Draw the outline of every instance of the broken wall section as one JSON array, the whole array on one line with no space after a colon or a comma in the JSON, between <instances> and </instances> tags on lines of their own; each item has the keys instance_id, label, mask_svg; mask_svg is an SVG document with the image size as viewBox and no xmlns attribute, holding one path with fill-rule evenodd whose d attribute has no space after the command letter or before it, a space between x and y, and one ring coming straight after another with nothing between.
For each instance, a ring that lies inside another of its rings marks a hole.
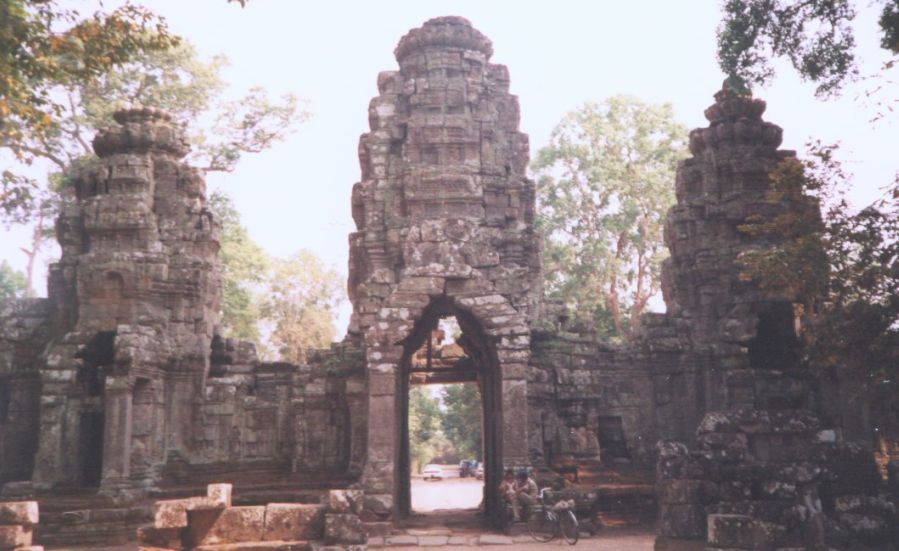
<instances>
[{"instance_id":1,"label":"broken wall section","mask_svg":"<svg viewBox=\"0 0 899 551\"><path fill-rule=\"evenodd\" d=\"M213 341L210 374L204 388L203 400L197 411L195 440L192 453L169 466L166 471L167 485L204 479L204 471L237 474L249 470L275 478L289 477L312 482L319 475L339 476L341 480L357 477L364 459L365 429L364 357L361 348L349 340L322 350L311 351L306 365L258 361L253 344L217 337Z\"/></svg>"},{"instance_id":2,"label":"broken wall section","mask_svg":"<svg viewBox=\"0 0 899 551\"><path fill-rule=\"evenodd\" d=\"M33 459L38 447L40 393L41 389L39 367L41 356L50 336L51 304L48 299L12 299L0 303L0 488L5 482L31 479Z\"/></svg>"},{"instance_id":3,"label":"broken wall section","mask_svg":"<svg viewBox=\"0 0 899 551\"><path fill-rule=\"evenodd\" d=\"M643 316L641 334L635 343L625 346L615 346L602 342L591 327L572 321L560 306L549 302L543 305L543 316L533 334L528 396L530 428L529 447L534 464L551 466L561 461L575 461L582 464L600 461L606 465L631 464L647 467L655 462L656 454L655 443L660 438L677 438L689 441L705 410L704 380L705 374L702 360L689 349L689 341L673 320L663 314L647 314Z\"/></svg>"},{"instance_id":4,"label":"broken wall section","mask_svg":"<svg viewBox=\"0 0 899 551\"><path fill-rule=\"evenodd\" d=\"M672 253L664 268L664 290L670 316L687 329L693 351L706 358L706 411L692 446L670 441L660 443L657 480L660 508L658 549L668 549L672 538L701 540L713 549L844 548L861 541L879 548L891 540L895 524L895 506L877 494L881 490L871 452L841 440L834 427L823 424L814 370L801 361L800 320L797 298L789 288L763 289L742 275L739 254L758 249L777 250L785 236L743 233L740 226L758 217L769 219L781 216L809 219L819 216L817 202L812 197L773 193L772 174L780 162L794 158L794 152L779 150L782 129L762 119L765 103L724 86L705 113L711 125L691 132L690 148L693 155L678 167L676 203L666 221L666 240Z\"/></svg>"}]
</instances>

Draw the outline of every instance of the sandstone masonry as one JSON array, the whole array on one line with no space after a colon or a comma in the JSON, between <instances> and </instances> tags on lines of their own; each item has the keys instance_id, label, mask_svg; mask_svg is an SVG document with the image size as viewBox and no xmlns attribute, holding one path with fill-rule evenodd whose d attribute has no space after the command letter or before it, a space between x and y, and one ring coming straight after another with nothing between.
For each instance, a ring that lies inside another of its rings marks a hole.
<instances>
[{"instance_id":1,"label":"sandstone masonry","mask_svg":"<svg viewBox=\"0 0 899 551\"><path fill-rule=\"evenodd\" d=\"M365 528L410 512L407 399L410 385L437 381L476 382L482 393L486 511L496 523L504 518L496 488L503 468L533 466L542 477L593 469L656 466L661 549L673 539L701 540L713 548L762 549L821 542L885 541L896 527L895 506L883 490L868 447L847 442L850 427L867 427L857 409L818 384L800 364L799 313L788 293L762 291L740 277L737 256L753 248L777 246L777 238L749 236L738 229L750 216L815 213L818 205L809 198L771 199L769 173L793 152L779 150L782 129L762 119L765 102L722 90L706 113L710 125L690 133L691 156L677 169L676 204L668 215L663 290L669 312L644 316L640 338L628 346L610 346L542 294L540 242L534 228L535 187L527 177L528 137L519 131L519 108L506 67L491 63L493 44L462 17L432 19L402 38L395 51L399 69L377 75L378 94L369 105L370 130L359 140L360 181L353 186L348 290L354 309L345 341L311 353L307 365L259 362L252 346L216 334L221 297L217 220L207 208L202 173L180 161L188 150L184 130L159 110L136 108L116 112L116 123L93 140L98 159L68 175L75 184L56 226L63 257L50 270L49 298L7 301L0 306L0 483L3 497L41 500L43 541L115 542L150 520L140 536L145 545L176 549L265 541L277 518L298 528L278 533L279 541L364 546ZM452 347L439 347L439 320L454 317L462 333ZM213 486L206 497L185 498L221 481L236 484L241 504L231 504L230 487Z\"/></svg>"}]
</instances>

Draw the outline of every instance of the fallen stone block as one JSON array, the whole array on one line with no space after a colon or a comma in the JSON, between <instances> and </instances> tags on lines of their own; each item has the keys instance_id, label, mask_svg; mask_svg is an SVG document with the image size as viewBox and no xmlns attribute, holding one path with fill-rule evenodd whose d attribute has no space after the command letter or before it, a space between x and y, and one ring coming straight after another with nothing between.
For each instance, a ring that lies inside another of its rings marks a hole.
<instances>
[{"instance_id":1,"label":"fallen stone block","mask_svg":"<svg viewBox=\"0 0 899 551\"><path fill-rule=\"evenodd\" d=\"M431 535L429 536L422 536L418 537L418 543L419 547L430 547L443 546L447 545L448 541L448 536L442 535Z\"/></svg>"},{"instance_id":2,"label":"fallen stone block","mask_svg":"<svg viewBox=\"0 0 899 551\"><path fill-rule=\"evenodd\" d=\"M393 500L391 495L387 494L372 495L366 494L363 499L365 512L366 516L370 516L365 520L378 520L386 518L391 514L393 505Z\"/></svg>"},{"instance_id":3,"label":"fallen stone block","mask_svg":"<svg viewBox=\"0 0 899 551\"><path fill-rule=\"evenodd\" d=\"M676 479L674 480L664 480L659 482L658 487L658 499L660 503L671 504L691 504L699 502L699 495L700 481L691 480Z\"/></svg>"},{"instance_id":4,"label":"fallen stone block","mask_svg":"<svg viewBox=\"0 0 899 551\"><path fill-rule=\"evenodd\" d=\"M312 542L311 547L311 551L367 551L368 547L366 544L352 545L337 544L331 545L324 544L320 542Z\"/></svg>"},{"instance_id":5,"label":"fallen stone block","mask_svg":"<svg viewBox=\"0 0 899 551\"><path fill-rule=\"evenodd\" d=\"M283 503L269 503L266 507L263 541L270 541L316 540L323 537L324 523L324 515L320 505Z\"/></svg>"},{"instance_id":6,"label":"fallen stone block","mask_svg":"<svg viewBox=\"0 0 899 551\"><path fill-rule=\"evenodd\" d=\"M708 531L707 540L713 547L726 548L752 549L754 527L752 518L746 515L710 514L707 519L708 525Z\"/></svg>"},{"instance_id":7,"label":"fallen stone block","mask_svg":"<svg viewBox=\"0 0 899 551\"><path fill-rule=\"evenodd\" d=\"M265 506L246 506L242 507L231 507L220 511L210 510L191 511L188 532L188 541L194 545L209 545L231 543L256 542L262 542L265 524Z\"/></svg>"},{"instance_id":8,"label":"fallen stone block","mask_svg":"<svg viewBox=\"0 0 899 551\"><path fill-rule=\"evenodd\" d=\"M386 536L390 535L393 527L393 524L389 522L364 522L368 534L370 538L373 536Z\"/></svg>"},{"instance_id":9,"label":"fallen stone block","mask_svg":"<svg viewBox=\"0 0 899 551\"><path fill-rule=\"evenodd\" d=\"M21 501L19 502L0 502L0 525L19 525L30 526L38 524L39 514L38 503L35 501Z\"/></svg>"},{"instance_id":10,"label":"fallen stone block","mask_svg":"<svg viewBox=\"0 0 899 551\"><path fill-rule=\"evenodd\" d=\"M364 493L360 490L330 490L328 498L328 508L330 513L345 513L362 514Z\"/></svg>"},{"instance_id":11,"label":"fallen stone block","mask_svg":"<svg viewBox=\"0 0 899 551\"><path fill-rule=\"evenodd\" d=\"M0 527L0 549L10 549L32 545L32 531L31 527L26 527L18 525L6 525Z\"/></svg>"},{"instance_id":12,"label":"fallen stone block","mask_svg":"<svg viewBox=\"0 0 899 551\"><path fill-rule=\"evenodd\" d=\"M395 536L390 536L385 539L386 546L417 546L418 541L417 537L408 535L397 535Z\"/></svg>"},{"instance_id":13,"label":"fallen stone block","mask_svg":"<svg viewBox=\"0 0 899 551\"><path fill-rule=\"evenodd\" d=\"M325 514L325 523L324 540L326 544L364 544L367 540L367 534L365 530L365 526L357 515L349 514Z\"/></svg>"},{"instance_id":14,"label":"fallen stone block","mask_svg":"<svg viewBox=\"0 0 899 551\"><path fill-rule=\"evenodd\" d=\"M660 536L675 538L686 538L690 539L701 538L705 536L704 516L702 507L697 504L663 504L659 508L659 519L658 532Z\"/></svg>"},{"instance_id":15,"label":"fallen stone block","mask_svg":"<svg viewBox=\"0 0 899 551\"><path fill-rule=\"evenodd\" d=\"M255 542L233 543L210 545L202 545L194 548L194 551L309 551L313 548L309 542L303 541L273 541L271 542Z\"/></svg>"},{"instance_id":16,"label":"fallen stone block","mask_svg":"<svg viewBox=\"0 0 899 551\"><path fill-rule=\"evenodd\" d=\"M188 519L187 515L188 511L217 511L224 510L226 506L220 499L203 496L191 498L174 500L165 500L156 502L154 506L154 526L158 528L182 528L188 526Z\"/></svg>"},{"instance_id":17,"label":"fallen stone block","mask_svg":"<svg viewBox=\"0 0 899 551\"><path fill-rule=\"evenodd\" d=\"M184 548L183 543L184 528L157 528L154 526L144 526L137 529L137 536L138 542L147 546L169 549L179 550Z\"/></svg>"},{"instance_id":18,"label":"fallen stone block","mask_svg":"<svg viewBox=\"0 0 899 551\"><path fill-rule=\"evenodd\" d=\"M232 503L232 494L233 488L232 484L222 483L215 484L209 484L207 487L207 497L213 500L217 503L221 503L225 507L231 507Z\"/></svg>"}]
</instances>

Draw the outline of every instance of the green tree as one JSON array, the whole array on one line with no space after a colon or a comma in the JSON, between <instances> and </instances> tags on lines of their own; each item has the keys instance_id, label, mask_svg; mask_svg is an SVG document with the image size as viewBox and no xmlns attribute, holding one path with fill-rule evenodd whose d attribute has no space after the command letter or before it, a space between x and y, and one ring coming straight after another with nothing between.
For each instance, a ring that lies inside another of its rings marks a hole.
<instances>
[{"instance_id":1,"label":"green tree","mask_svg":"<svg viewBox=\"0 0 899 551\"><path fill-rule=\"evenodd\" d=\"M677 163L686 156L687 129L674 120L671 105L652 105L627 96L615 96L602 104L588 103L566 115L553 131L548 145L539 150L532 167L538 178L538 226L544 237L546 283L549 294L594 320L603 334L629 338L651 297L658 291L660 266L665 254L662 231L666 211L674 202L673 185Z\"/></svg>"},{"instance_id":2,"label":"green tree","mask_svg":"<svg viewBox=\"0 0 899 551\"><path fill-rule=\"evenodd\" d=\"M443 432L461 457L483 459L481 431L482 405L480 393L477 384L471 383L445 385L442 389L442 400L446 409L442 418L442 424Z\"/></svg>"},{"instance_id":3,"label":"green tree","mask_svg":"<svg viewBox=\"0 0 899 551\"><path fill-rule=\"evenodd\" d=\"M763 288L790 291L804 307L803 335L808 345L804 361L822 374L845 368L872 393L865 399L885 398L892 404L899 381L899 281L899 194L890 195L858 211L852 210L840 190L848 189L851 179L836 158L837 147L813 144L808 160L786 159L772 175L771 202L811 195L823 206L823 220L810 213L805 216L751 217L739 230L755 236L776 236L779 246L744 252L738 259L744 279L753 281Z\"/></svg>"},{"instance_id":4,"label":"green tree","mask_svg":"<svg viewBox=\"0 0 899 551\"><path fill-rule=\"evenodd\" d=\"M267 281L271 261L265 252L250 236L246 228L241 224L240 215L229 196L219 191L210 194L208 205L222 225L220 242L219 259L222 264L223 295L222 306L222 323L226 336L249 341L261 346L259 324L263 317L264 302L261 297L263 287Z\"/></svg>"},{"instance_id":5,"label":"green tree","mask_svg":"<svg viewBox=\"0 0 899 551\"><path fill-rule=\"evenodd\" d=\"M26 295L28 292L25 275L21 272L12 268L4 259L0 264L0 301L12 298L20 298Z\"/></svg>"},{"instance_id":6,"label":"green tree","mask_svg":"<svg viewBox=\"0 0 899 551\"><path fill-rule=\"evenodd\" d=\"M410 460L413 470L418 472L436 456L440 441L440 427L441 413L438 400L430 395L425 387L418 385L412 387L409 392L409 406L408 411L410 455Z\"/></svg>"},{"instance_id":7,"label":"green tree","mask_svg":"<svg viewBox=\"0 0 899 551\"><path fill-rule=\"evenodd\" d=\"M838 93L844 84L858 76L854 31L852 24L856 14L854 3L847 0L727 0L723 6L724 17L718 32L718 59L722 70L731 77L735 87L740 88L755 84L763 84L775 75L770 61L774 58L786 58L802 77L818 84L817 95L826 96ZM899 4L894 0L880 0L872 3L881 6L879 22L881 37L881 46L894 56L882 69L887 70L894 67L899 49Z\"/></svg>"},{"instance_id":8,"label":"green tree","mask_svg":"<svg viewBox=\"0 0 899 551\"><path fill-rule=\"evenodd\" d=\"M0 149L6 150L17 162L28 164L44 154L44 142L53 139L60 131L60 122L67 107L67 98L59 93L60 87L71 87L88 82L125 63L139 53L164 50L178 43L178 39L169 34L163 20L144 8L128 4L108 13L98 12L84 16L76 10L62 7L56 0L4 0L0 5L0 79ZM16 217L31 210L36 188L35 181L8 169L0 172L0 211L8 217Z\"/></svg>"},{"instance_id":9,"label":"green tree","mask_svg":"<svg viewBox=\"0 0 899 551\"><path fill-rule=\"evenodd\" d=\"M279 102L270 101L263 89L252 88L245 97L234 102L221 99L226 87L219 74L228 61L222 55L207 60L200 59L194 47L185 40L166 49L134 52L129 59L87 79L57 83L53 94L66 100L56 110L53 128L39 135L23 136L13 144L2 142L1 146L28 150L26 165L38 157L48 161L52 167L48 187L31 182L31 201L22 204L7 221L32 222L34 227L30 249L23 249L32 267L47 235L51 235L58 202L59 175L68 167L94 155L88 138L98 129L113 124L112 113L122 105L137 104L161 108L171 113L176 120L190 122L192 150L188 161L209 171L232 171L244 153L259 153L283 138L308 116L294 96L288 94ZM23 174L10 169L3 173L14 181L27 180ZM29 267L29 283L33 274Z\"/></svg>"},{"instance_id":10,"label":"green tree","mask_svg":"<svg viewBox=\"0 0 899 551\"><path fill-rule=\"evenodd\" d=\"M305 363L309 349L326 347L333 339L336 332L333 321L334 313L343 296L340 278L336 272L326 267L320 259L308 250L302 250L287 259L273 260L273 270L268 288L268 302L264 314L274 325L271 335L271 342L278 350L282 360L299 364Z\"/></svg>"}]
</instances>

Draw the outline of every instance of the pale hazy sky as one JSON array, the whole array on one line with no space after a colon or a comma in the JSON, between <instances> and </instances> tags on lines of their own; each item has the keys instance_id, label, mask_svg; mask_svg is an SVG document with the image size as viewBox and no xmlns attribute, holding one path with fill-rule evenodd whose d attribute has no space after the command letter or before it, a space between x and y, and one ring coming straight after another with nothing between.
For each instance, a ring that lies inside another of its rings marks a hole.
<instances>
[{"instance_id":1,"label":"pale hazy sky","mask_svg":"<svg viewBox=\"0 0 899 551\"><path fill-rule=\"evenodd\" d=\"M377 72L398 68L392 52L402 34L435 16L463 15L495 43L492 62L509 66L512 92L521 98L521 130L529 134L532 154L547 141L552 128L566 112L589 100L600 101L617 93L631 94L650 102L672 102L677 118L691 128L706 124L702 115L724 78L715 61L715 33L720 17L719 0L641 1L408 0L352 1L250 0L246 8L220 0L136 0L167 18L171 29L194 43L203 57L224 52L232 63L223 73L233 96L240 96L251 86L262 86L274 95L290 92L308 100L313 117L287 141L262 154L247 157L233 174L211 174L207 179L211 189L221 188L233 197L253 238L273 255L287 255L301 248L309 248L345 275L347 262L347 235L354 229L350 213L350 189L360 176L356 154L359 135L367 130L367 104L376 93ZM856 99L868 84L852 85L838 101L816 101L812 86L800 83L792 70L784 67L771 87L755 92L769 103L765 119L784 127L784 148L800 149L811 136L826 142L842 141L844 159L859 179L851 198L860 205L879 197L878 189L891 182L898 167L896 122L869 123L875 112ZM877 46L876 15L860 0L861 13L856 23L863 72L874 72L886 58ZM0 233L0 258L24 268L25 256L17 249L27 240L27 232L16 230ZM37 291L46 293L42 266ZM337 328L340 335L346 326L343 319Z\"/></svg>"}]
</instances>

